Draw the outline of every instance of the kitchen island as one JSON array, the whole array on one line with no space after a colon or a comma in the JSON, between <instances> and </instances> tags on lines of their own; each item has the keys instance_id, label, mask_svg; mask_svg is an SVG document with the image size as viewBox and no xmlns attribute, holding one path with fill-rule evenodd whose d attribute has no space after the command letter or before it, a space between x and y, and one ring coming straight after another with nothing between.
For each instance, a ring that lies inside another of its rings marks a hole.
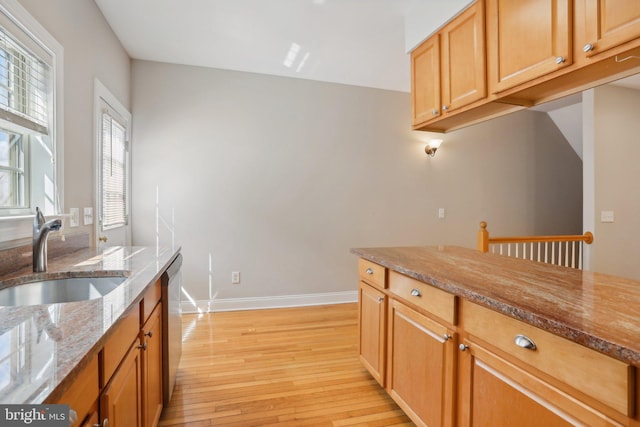
<instances>
[{"instance_id":1,"label":"kitchen island","mask_svg":"<svg viewBox=\"0 0 640 427\"><path fill-rule=\"evenodd\" d=\"M417 425L518 425L519 416L536 419L536 425L638 425L638 397L636 375L640 360L640 282L618 277L481 252L465 248L443 246L352 249L359 256L360 290L361 360Z\"/></svg>"},{"instance_id":2,"label":"kitchen island","mask_svg":"<svg viewBox=\"0 0 640 427\"><path fill-rule=\"evenodd\" d=\"M15 272L1 278L0 289L42 277L52 278L94 275L101 276L126 276L126 280L106 296L92 300L55 304L12 307L0 307L0 404L37 404L45 402L57 402L76 381L78 376L98 359L98 354L123 322L127 321L130 313L135 313L138 322L138 304L144 299L151 288L157 286L155 293L159 293L159 278L179 253L179 249L144 247L107 247L103 249L87 248L50 260L48 273L31 273L30 269ZM140 327L136 322L136 337Z\"/></svg>"}]
</instances>

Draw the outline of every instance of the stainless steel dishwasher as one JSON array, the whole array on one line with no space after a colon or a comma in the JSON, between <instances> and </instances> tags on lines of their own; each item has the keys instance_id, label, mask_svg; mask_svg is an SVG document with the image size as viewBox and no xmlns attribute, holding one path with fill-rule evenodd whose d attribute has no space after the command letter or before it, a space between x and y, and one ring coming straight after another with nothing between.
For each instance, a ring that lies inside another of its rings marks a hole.
<instances>
[{"instance_id":1,"label":"stainless steel dishwasher","mask_svg":"<svg viewBox=\"0 0 640 427\"><path fill-rule=\"evenodd\" d=\"M182 350L181 298L182 278L181 273L182 259L182 255L180 253L161 276L162 289L163 313L163 401L164 407L168 406L174 387Z\"/></svg>"}]
</instances>

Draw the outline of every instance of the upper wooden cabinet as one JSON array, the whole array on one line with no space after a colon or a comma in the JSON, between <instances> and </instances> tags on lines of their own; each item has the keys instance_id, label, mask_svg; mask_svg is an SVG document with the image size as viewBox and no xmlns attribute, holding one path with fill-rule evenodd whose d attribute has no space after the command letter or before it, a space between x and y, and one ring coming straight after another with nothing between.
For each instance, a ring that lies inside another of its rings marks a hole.
<instances>
[{"instance_id":1,"label":"upper wooden cabinet","mask_svg":"<svg viewBox=\"0 0 640 427\"><path fill-rule=\"evenodd\" d=\"M412 78L413 124L415 128L424 123L438 118L444 114L448 114L459 108L484 98L486 94L486 61L484 27L484 4L482 0L473 4L438 32L413 51L411 56Z\"/></svg>"},{"instance_id":2,"label":"upper wooden cabinet","mask_svg":"<svg viewBox=\"0 0 640 427\"><path fill-rule=\"evenodd\" d=\"M584 27L583 32L584 42L580 47L588 57L598 54L637 38L640 33L640 1L636 0L582 0L584 4ZM580 28L581 21L575 24Z\"/></svg>"},{"instance_id":3,"label":"upper wooden cabinet","mask_svg":"<svg viewBox=\"0 0 640 427\"><path fill-rule=\"evenodd\" d=\"M441 58L442 74L441 78L442 98L442 109L445 114L486 97L486 68L484 2L479 0L443 28L441 32Z\"/></svg>"},{"instance_id":4,"label":"upper wooden cabinet","mask_svg":"<svg viewBox=\"0 0 640 427\"><path fill-rule=\"evenodd\" d=\"M439 116L441 103L440 92L440 49L439 34L436 34L418 47L411 55L412 81L412 105L413 125L416 126Z\"/></svg>"},{"instance_id":5,"label":"upper wooden cabinet","mask_svg":"<svg viewBox=\"0 0 640 427\"><path fill-rule=\"evenodd\" d=\"M572 64L572 1L566 0L487 0L487 32L489 39L488 46L489 82L491 93L497 93L555 71Z\"/></svg>"}]
</instances>

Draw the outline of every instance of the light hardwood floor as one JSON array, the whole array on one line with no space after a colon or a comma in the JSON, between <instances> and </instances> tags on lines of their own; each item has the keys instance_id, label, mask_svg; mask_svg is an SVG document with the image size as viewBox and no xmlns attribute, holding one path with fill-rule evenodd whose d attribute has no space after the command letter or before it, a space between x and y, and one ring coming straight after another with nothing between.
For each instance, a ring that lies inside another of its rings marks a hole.
<instances>
[{"instance_id":1,"label":"light hardwood floor","mask_svg":"<svg viewBox=\"0 0 640 427\"><path fill-rule=\"evenodd\" d=\"M406 416L360 364L357 353L358 332L356 303L325 306L183 315L183 354L171 403L163 411L159 426L414 426Z\"/></svg>"}]
</instances>

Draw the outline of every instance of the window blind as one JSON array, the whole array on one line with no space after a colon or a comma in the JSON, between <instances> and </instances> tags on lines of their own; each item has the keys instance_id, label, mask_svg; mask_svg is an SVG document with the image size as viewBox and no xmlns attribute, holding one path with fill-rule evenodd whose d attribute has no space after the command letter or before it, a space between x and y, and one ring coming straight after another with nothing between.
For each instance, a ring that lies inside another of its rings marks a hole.
<instances>
[{"instance_id":1,"label":"window blind","mask_svg":"<svg viewBox=\"0 0 640 427\"><path fill-rule=\"evenodd\" d=\"M102 214L102 230L110 229L126 225L128 221L127 212L127 172L126 168L127 154L126 127L107 111L103 113L102 118Z\"/></svg>"},{"instance_id":2,"label":"window blind","mask_svg":"<svg viewBox=\"0 0 640 427\"><path fill-rule=\"evenodd\" d=\"M50 121L50 95L52 91L51 70L49 65L15 39L4 28L0 26L0 118L14 123L42 134L48 134L48 125Z\"/></svg>"}]
</instances>

